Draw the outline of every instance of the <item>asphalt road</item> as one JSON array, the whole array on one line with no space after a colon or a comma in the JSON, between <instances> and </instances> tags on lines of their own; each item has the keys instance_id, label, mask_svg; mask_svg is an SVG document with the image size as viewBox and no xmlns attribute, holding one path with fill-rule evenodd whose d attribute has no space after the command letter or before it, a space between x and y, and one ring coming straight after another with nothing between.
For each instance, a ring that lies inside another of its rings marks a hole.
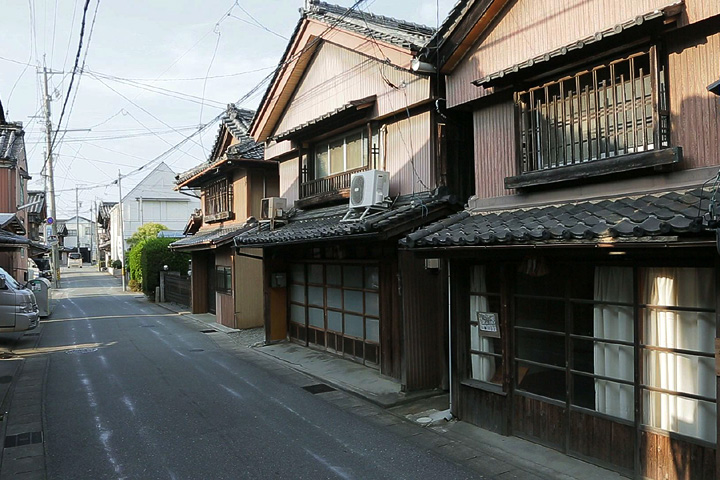
<instances>
[{"instance_id":1,"label":"asphalt road","mask_svg":"<svg viewBox=\"0 0 720 480\"><path fill-rule=\"evenodd\" d=\"M286 376L275 374L214 341L211 335L200 333L203 327L150 303L134 294L123 294L116 279L87 267L65 272L53 316L43 324L38 346L50 357L45 386L44 417L47 475L49 479L230 479L264 478L323 479L374 479L473 478L475 474L361 417L348 412L288 381Z\"/></svg>"}]
</instances>

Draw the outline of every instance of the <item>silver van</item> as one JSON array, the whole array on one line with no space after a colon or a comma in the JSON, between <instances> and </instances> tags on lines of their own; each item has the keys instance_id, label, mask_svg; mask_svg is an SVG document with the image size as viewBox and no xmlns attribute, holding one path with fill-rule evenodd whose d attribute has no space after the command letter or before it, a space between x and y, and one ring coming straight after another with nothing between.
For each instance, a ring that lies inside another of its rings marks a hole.
<instances>
[{"instance_id":1,"label":"silver van","mask_svg":"<svg viewBox=\"0 0 720 480\"><path fill-rule=\"evenodd\" d=\"M38 325L39 317L39 311L35 296L32 291L24 287L20 284L8 273L4 269L0 268L0 333L9 332L18 332L35 329Z\"/></svg>"}]
</instances>

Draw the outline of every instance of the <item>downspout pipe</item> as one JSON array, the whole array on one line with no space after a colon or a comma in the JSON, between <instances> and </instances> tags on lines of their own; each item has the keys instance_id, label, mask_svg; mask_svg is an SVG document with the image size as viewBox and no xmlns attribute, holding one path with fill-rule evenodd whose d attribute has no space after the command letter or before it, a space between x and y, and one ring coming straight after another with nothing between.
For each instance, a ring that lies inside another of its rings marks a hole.
<instances>
[{"instance_id":1,"label":"downspout pipe","mask_svg":"<svg viewBox=\"0 0 720 480\"><path fill-rule=\"evenodd\" d=\"M451 277L451 263L449 259L446 261L447 269L447 285L448 331L448 375L449 397L449 408L451 415L453 412L453 380L452 359L453 355L452 344L452 303L451 284L452 286Z\"/></svg>"}]
</instances>

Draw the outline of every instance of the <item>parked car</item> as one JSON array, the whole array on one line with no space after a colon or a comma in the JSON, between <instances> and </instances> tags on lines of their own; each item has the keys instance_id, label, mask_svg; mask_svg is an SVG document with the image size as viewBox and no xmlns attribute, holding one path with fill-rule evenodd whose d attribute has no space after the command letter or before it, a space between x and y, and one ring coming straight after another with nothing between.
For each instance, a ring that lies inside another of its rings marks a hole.
<instances>
[{"instance_id":1,"label":"parked car","mask_svg":"<svg viewBox=\"0 0 720 480\"><path fill-rule=\"evenodd\" d=\"M73 267L78 267L82 268L83 264L82 254L76 252L74 253L69 253L68 258L68 265L67 263L68 268Z\"/></svg>"},{"instance_id":2,"label":"parked car","mask_svg":"<svg viewBox=\"0 0 720 480\"><path fill-rule=\"evenodd\" d=\"M8 273L4 269L0 268L0 333L5 332L19 332L33 329L37 327L39 319L39 309L33 292L18 282Z\"/></svg>"}]
</instances>

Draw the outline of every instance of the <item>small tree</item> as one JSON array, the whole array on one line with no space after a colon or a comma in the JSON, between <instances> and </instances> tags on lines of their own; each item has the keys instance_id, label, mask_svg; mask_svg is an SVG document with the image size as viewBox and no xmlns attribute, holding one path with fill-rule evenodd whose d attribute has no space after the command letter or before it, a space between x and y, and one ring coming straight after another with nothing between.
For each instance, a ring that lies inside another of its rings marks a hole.
<instances>
[{"instance_id":1,"label":"small tree","mask_svg":"<svg viewBox=\"0 0 720 480\"><path fill-rule=\"evenodd\" d=\"M167 227L161 224L157 223L146 223L139 227L133 235L126 240L130 250L140 242L145 239L150 238L156 238L158 233L163 230L167 230Z\"/></svg>"}]
</instances>

